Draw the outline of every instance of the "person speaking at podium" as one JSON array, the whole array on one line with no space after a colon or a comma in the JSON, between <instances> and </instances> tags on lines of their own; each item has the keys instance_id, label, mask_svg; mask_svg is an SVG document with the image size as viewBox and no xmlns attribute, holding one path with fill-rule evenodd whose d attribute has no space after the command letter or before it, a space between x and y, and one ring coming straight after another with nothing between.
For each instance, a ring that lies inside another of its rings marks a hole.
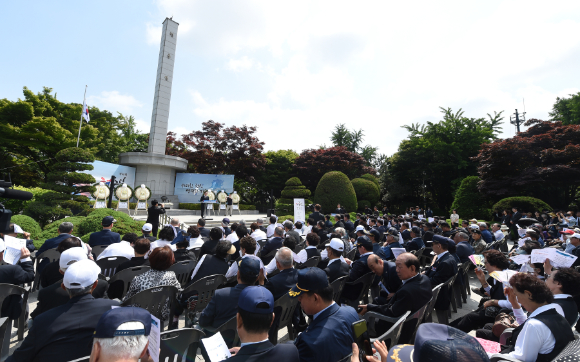
<instances>
[{"instance_id":1,"label":"person speaking at podium","mask_svg":"<svg viewBox=\"0 0 580 362\"><path fill-rule=\"evenodd\" d=\"M208 192L206 190L203 195L200 199L201 205L201 218L204 218L205 210L206 212L207 204L203 202L209 200Z\"/></svg>"}]
</instances>

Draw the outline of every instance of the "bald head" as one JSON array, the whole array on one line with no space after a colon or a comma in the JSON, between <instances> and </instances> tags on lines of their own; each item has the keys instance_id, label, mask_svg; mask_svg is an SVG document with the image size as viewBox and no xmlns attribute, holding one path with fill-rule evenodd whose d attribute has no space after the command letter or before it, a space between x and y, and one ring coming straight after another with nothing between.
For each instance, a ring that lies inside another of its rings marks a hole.
<instances>
[{"instance_id":1,"label":"bald head","mask_svg":"<svg viewBox=\"0 0 580 362\"><path fill-rule=\"evenodd\" d=\"M418 258L414 254L406 252L399 255L395 261L397 274L401 280L405 280L410 278L416 276L420 268L420 263Z\"/></svg>"},{"instance_id":2,"label":"bald head","mask_svg":"<svg viewBox=\"0 0 580 362\"><path fill-rule=\"evenodd\" d=\"M278 250L278 251L275 256L276 263L279 270L283 270L287 269L292 268L293 264L293 257L291 249L287 247L283 247Z\"/></svg>"},{"instance_id":3,"label":"bald head","mask_svg":"<svg viewBox=\"0 0 580 362\"><path fill-rule=\"evenodd\" d=\"M375 254L371 254L367 259L367 265L372 272L377 275L382 276L384 271L384 261L379 256Z\"/></svg>"}]
</instances>

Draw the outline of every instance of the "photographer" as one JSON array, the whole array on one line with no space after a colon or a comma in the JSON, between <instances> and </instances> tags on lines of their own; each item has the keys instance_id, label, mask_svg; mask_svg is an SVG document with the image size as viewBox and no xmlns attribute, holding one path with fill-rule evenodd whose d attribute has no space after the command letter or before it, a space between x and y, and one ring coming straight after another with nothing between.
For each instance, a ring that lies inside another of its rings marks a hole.
<instances>
[{"instance_id":1,"label":"photographer","mask_svg":"<svg viewBox=\"0 0 580 362\"><path fill-rule=\"evenodd\" d=\"M159 220L159 216L166 213L166 211L163 204L159 204L157 200L151 200L151 207L147 209L148 215L146 222L152 224L152 236L157 238L158 234Z\"/></svg>"}]
</instances>

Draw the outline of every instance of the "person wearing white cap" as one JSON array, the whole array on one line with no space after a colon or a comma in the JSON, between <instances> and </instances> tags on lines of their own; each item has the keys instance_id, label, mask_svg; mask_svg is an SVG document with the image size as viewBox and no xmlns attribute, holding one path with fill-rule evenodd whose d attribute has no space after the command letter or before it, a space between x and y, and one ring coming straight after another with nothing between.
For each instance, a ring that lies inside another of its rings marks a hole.
<instances>
[{"instance_id":1,"label":"person wearing white cap","mask_svg":"<svg viewBox=\"0 0 580 362\"><path fill-rule=\"evenodd\" d=\"M36 309L31 313L31 317L33 320L39 315L49 310L65 304L70 300L69 296L65 290L61 288L62 278L60 280L40 290L37 297L38 303ZM59 261L58 262L60 275L64 275L67 269L76 262L88 259L86 253L82 247L73 247L62 251ZM99 282L97 286L92 292L92 296L96 298L102 298L107 290L108 284L106 280L99 279Z\"/></svg>"},{"instance_id":2,"label":"person wearing white cap","mask_svg":"<svg viewBox=\"0 0 580 362\"><path fill-rule=\"evenodd\" d=\"M150 242L153 242L157 240L157 238L151 235L151 233L153 229L153 227L151 223L145 223L142 228L142 232L143 232L142 238L146 238L149 239Z\"/></svg>"},{"instance_id":3,"label":"person wearing white cap","mask_svg":"<svg viewBox=\"0 0 580 362\"><path fill-rule=\"evenodd\" d=\"M22 247L20 260L14 265L8 264L0 266L0 283L17 285L27 283L31 283L35 277L33 264L30 258L30 252L26 247ZM12 319L17 319L21 312L20 296L9 297L10 300L4 303L8 305L7 310L3 310L2 317L6 317L8 316ZM4 241L0 239L0 262L4 260L4 255L6 247ZM11 236L5 235L4 238L11 238Z\"/></svg>"},{"instance_id":4,"label":"person wearing white cap","mask_svg":"<svg viewBox=\"0 0 580 362\"><path fill-rule=\"evenodd\" d=\"M327 275L330 283L331 283L338 278L349 275L350 268L348 264L343 259L342 255L344 248L344 244L342 240L336 238L332 238L330 242L326 244L326 252L328 256L328 263L323 268Z\"/></svg>"},{"instance_id":5,"label":"person wearing white cap","mask_svg":"<svg viewBox=\"0 0 580 362\"><path fill-rule=\"evenodd\" d=\"M21 345L7 360L11 362L22 361L70 361L90 355L91 351L94 331L101 315L113 306L119 306L119 302L107 299L96 299L90 294L98 286L98 276L101 268L92 260L85 259L73 263L62 261L67 267L61 286L68 293L70 300L64 305L52 309L35 317L34 323Z\"/></svg>"}]
</instances>

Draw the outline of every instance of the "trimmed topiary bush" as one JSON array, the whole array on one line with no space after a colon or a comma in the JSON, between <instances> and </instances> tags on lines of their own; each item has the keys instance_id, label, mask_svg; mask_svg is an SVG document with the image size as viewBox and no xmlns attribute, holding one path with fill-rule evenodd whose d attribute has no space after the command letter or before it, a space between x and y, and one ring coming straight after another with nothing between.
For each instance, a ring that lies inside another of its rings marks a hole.
<instances>
[{"instance_id":1,"label":"trimmed topiary bush","mask_svg":"<svg viewBox=\"0 0 580 362\"><path fill-rule=\"evenodd\" d=\"M469 176L464 178L461 183L455 194L455 198L449 212L450 215L453 209L457 210L457 214L463 219L470 219L472 218L488 220L491 214L491 210L489 206L489 202L484 199L478 189L479 177L475 176Z\"/></svg>"},{"instance_id":2,"label":"trimmed topiary bush","mask_svg":"<svg viewBox=\"0 0 580 362\"><path fill-rule=\"evenodd\" d=\"M307 199L311 196L311 191L304 187L298 177L293 177L286 181L285 186L281 193L282 198L278 199L276 202L275 208L277 214L294 214L294 198L301 198L305 199L305 204L307 205L313 202Z\"/></svg>"},{"instance_id":3,"label":"trimmed topiary bush","mask_svg":"<svg viewBox=\"0 0 580 362\"><path fill-rule=\"evenodd\" d=\"M379 188L380 188L379 181L379 179L373 175L369 174L365 174L361 176L360 177L360 178L368 180L374 183Z\"/></svg>"},{"instance_id":4,"label":"trimmed topiary bush","mask_svg":"<svg viewBox=\"0 0 580 362\"><path fill-rule=\"evenodd\" d=\"M354 178L351 182L356 194L357 200L368 200L369 207L373 208L377 203L379 199L379 189L377 185L371 181L361 178ZM360 208L361 201L358 202Z\"/></svg>"},{"instance_id":5,"label":"trimmed topiary bush","mask_svg":"<svg viewBox=\"0 0 580 362\"><path fill-rule=\"evenodd\" d=\"M74 217L69 217L57 220L45 226L44 230L38 238L44 242L47 239L53 238L59 235L58 230L59 225L64 222L70 222L74 225L73 231L73 235L79 235L78 230L79 225L86 217L76 216Z\"/></svg>"},{"instance_id":6,"label":"trimmed topiary bush","mask_svg":"<svg viewBox=\"0 0 580 362\"><path fill-rule=\"evenodd\" d=\"M25 232L29 232L31 234L30 239L35 240L39 238L42 233L40 226L35 220L28 216L24 215L15 215L11 217L11 223L19 225Z\"/></svg>"},{"instance_id":7,"label":"trimmed topiary bush","mask_svg":"<svg viewBox=\"0 0 580 362\"><path fill-rule=\"evenodd\" d=\"M492 210L495 212L501 212L506 209L510 209L517 206L520 212L530 212L541 211L545 209L549 211L553 211L552 207L543 201L539 199L531 197L522 196L520 197L511 197L505 198L493 205Z\"/></svg>"},{"instance_id":8,"label":"trimmed topiary bush","mask_svg":"<svg viewBox=\"0 0 580 362\"><path fill-rule=\"evenodd\" d=\"M331 171L323 175L318 184L315 193L314 202L321 205L323 213L328 213L334 210L339 203L348 212L352 212L353 210L357 210L357 200L355 191L351 182L344 173L337 171Z\"/></svg>"}]
</instances>

